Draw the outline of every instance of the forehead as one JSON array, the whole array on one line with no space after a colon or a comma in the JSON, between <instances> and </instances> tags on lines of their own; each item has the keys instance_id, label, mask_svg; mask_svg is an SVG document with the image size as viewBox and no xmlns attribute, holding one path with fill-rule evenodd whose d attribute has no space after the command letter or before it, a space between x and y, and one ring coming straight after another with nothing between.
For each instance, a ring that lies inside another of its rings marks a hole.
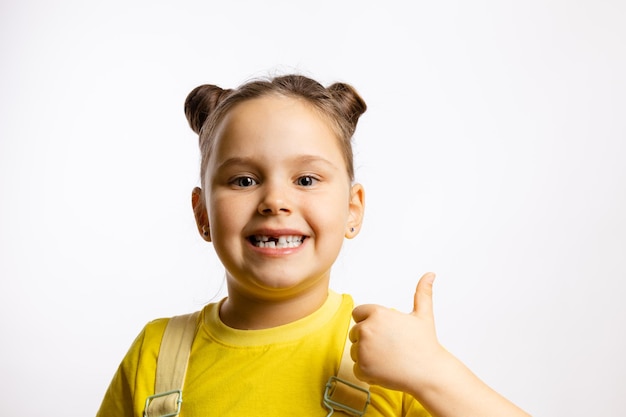
<instances>
[{"instance_id":1,"label":"forehead","mask_svg":"<svg viewBox=\"0 0 626 417\"><path fill-rule=\"evenodd\" d=\"M321 126L326 129L333 131L329 116L326 115L312 104L302 98L287 96L276 93L245 100L233 106L224 117L219 127L222 128L227 125L230 127L240 125L244 127L247 121L254 121L265 120L266 124L270 122L287 126L291 123L304 123L315 124Z\"/></svg>"},{"instance_id":2,"label":"forehead","mask_svg":"<svg viewBox=\"0 0 626 417\"><path fill-rule=\"evenodd\" d=\"M340 152L340 141L329 118L311 104L302 99L280 95L269 95L247 100L237 104L230 109L219 124L215 133L215 150L237 144L255 147L270 146L274 144L282 146L301 146L305 149L324 148L330 147Z\"/></svg>"}]
</instances>

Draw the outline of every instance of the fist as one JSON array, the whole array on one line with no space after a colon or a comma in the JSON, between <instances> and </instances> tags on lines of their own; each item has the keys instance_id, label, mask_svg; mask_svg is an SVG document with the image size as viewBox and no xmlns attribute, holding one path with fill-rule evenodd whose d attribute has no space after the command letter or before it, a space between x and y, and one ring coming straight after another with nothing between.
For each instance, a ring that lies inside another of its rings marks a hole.
<instances>
[{"instance_id":1,"label":"fist","mask_svg":"<svg viewBox=\"0 0 626 417\"><path fill-rule=\"evenodd\" d=\"M435 372L434 365L438 356L443 350L436 337L432 304L432 287L435 275L427 272L419 281L415 291L413 311L407 314L377 305L361 305L354 309L353 316L356 323L350 331L351 356L355 363L354 372L356 377L370 384L380 385L390 389L411 392L417 386L427 380L430 372Z\"/></svg>"}]
</instances>

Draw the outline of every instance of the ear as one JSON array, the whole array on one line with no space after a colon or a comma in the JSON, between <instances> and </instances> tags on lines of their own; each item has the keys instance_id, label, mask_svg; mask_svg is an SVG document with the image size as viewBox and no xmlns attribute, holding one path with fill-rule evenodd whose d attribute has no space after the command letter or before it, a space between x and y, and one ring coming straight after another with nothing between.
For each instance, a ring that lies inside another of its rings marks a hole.
<instances>
[{"instance_id":1,"label":"ear","mask_svg":"<svg viewBox=\"0 0 626 417\"><path fill-rule=\"evenodd\" d=\"M361 228L364 215L365 201L364 189L362 185L357 183L352 186L349 204L349 215L346 230L345 237L351 239L357 236Z\"/></svg>"},{"instance_id":2,"label":"ear","mask_svg":"<svg viewBox=\"0 0 626 417\"><path fill-rule=\"evenodd\" d=\"M201 236L205 241L209 242L211 241L209 220L208 219L208 214L203 196L203 192L199 187L195 187L192 192L192 205L197 226L199 232Z\"/></svg>"}]
</instances>

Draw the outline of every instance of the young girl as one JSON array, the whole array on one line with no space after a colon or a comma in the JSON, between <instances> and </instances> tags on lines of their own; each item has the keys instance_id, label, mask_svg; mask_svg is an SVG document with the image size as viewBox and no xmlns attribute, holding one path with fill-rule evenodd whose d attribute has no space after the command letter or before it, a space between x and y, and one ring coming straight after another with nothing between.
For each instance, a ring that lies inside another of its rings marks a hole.
<instances>
[{"instance_id":1,"label":"young girl","mask_svg":"<svg viewBox=\"0 0 626 417\"><path fill-rule=\"evenodd\" d=\"M201 186L192 191L192 204L200 236L212 244L225 268L228 296L220 302L207 305L198 315L182 393L181 416L325 416L335 412L323 398L326 384L336 375L344 352L354 360L353 372L358 379L371 384L369 404L364 406L366 416L524 416L528 415L485 385L437 342L432 311L433 273L424 274L417 285L413 312L407 314L375 305L353 306L352 298L329 290L330 271L345 238L354 238L360 231L364 212L364 189L354 181L351 139L366 103L350 85L337 83L325 88L314 80L298 75L291 75L250 82L232 91L206 84L195 89L188 95L184 109L190 125L199 136L201 155ZM111 382L98 414L102 417L142 416L155 390L156 363L168 318L150 322L136 339ZM347 410L356 415L364 410ZM350 329L351 316L356 324Z\"/></svg>"}]
</instances>

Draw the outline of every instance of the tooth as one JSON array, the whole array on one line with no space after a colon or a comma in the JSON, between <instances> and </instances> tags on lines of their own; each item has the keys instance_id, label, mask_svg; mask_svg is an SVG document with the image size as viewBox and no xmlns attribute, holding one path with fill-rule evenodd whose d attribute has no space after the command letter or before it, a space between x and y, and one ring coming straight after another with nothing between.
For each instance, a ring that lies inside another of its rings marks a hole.
<instances>
[{"instance_id":1,"label":"tooth","mask_svg":"<svg viewBox=\"0 0 626 417\"><path fill-rule=\"evenodd\" d=\"M264 248L292 248L300 246L302 244L303 238L301 235L286 235L277 237L273 237L265 235L255 235L254 240L257 247Z\"/></svg>"}]
</instances>

